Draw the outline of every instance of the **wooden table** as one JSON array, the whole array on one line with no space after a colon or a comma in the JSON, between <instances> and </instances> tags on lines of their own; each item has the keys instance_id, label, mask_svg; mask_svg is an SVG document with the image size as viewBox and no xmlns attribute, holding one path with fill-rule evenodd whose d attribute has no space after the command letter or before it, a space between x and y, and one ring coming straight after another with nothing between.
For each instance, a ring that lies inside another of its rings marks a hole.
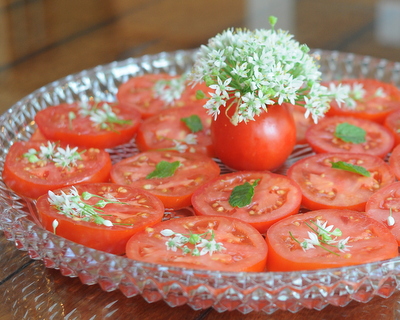
<instances>
[{"instance_id":1,"label":"wooden table","mask_svg":"<svg viewBox=\"0 0 400 320\"><path fill-rule=\"evenodd\" d=\"M268 27L268 16L272 14L279 17L278 27L290 30L300 42L305 43L310 47L351 52L400 61L400 4L374 0L332 0L328 1L312 0L144 0L51 0L9 0L0 2L0 108L2 113L32 91L52 81L78 71L124 58L180 49L196 48L218 32L230 27L246 27L251 28ZM62 276L59 271L45 268L43 262L31 260L27 253L20 251L0 233L0 319L187 319L281 319L372 319L400 319L400 292L387 299L377 297L365 304L353 302L344 308L329 306L321 311L303 309L297 313L279 311L271 315L255 312L245 315L237 311L219 313L212 309L196 311L187 306L172 308L162 301L150 304L140 296L128 299L118 291L105 293L98 285L88 286L81 284L79 280Z\"/></svg>"}]
</instances>

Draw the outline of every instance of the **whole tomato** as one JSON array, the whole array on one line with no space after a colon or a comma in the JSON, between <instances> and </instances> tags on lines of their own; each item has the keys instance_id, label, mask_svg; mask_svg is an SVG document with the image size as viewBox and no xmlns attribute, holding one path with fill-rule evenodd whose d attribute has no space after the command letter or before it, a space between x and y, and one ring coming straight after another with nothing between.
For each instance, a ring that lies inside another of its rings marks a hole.
<instances>
[{"instance_id":1,"label":"whole tomato","mask_svg":"<svg viewBox=\"0 0 400 320\"><path fill-rule=\"evenodd\" d=\"M277 169L284 163L291 153L296 143L296 130L294 120L289 108L289 104L284 104L280 105L273 105L268 107L268 112L263 112L258 116L255 117L255 121L241 122L234 126L229 120L234 111L232 106L227 113L223 108L217 119L213 120L211 127L211 136L216 156L226 165L235 170L267 170L272 171Z\"/></svg>"}]
</instances>

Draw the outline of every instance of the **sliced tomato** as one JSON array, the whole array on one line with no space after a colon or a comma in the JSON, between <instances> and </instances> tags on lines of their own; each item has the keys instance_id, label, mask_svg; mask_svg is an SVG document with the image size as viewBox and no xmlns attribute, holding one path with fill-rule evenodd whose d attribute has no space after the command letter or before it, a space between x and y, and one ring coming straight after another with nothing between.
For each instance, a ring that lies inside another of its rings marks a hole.
<instances>
[{"instance_id":1,"label":"sliced tomato","mask_svg":"<svg viewBox=\"0 0 400 320\"><path fill-rule=\"evenodd\" d=\"M204 155L193 153L183 153L164 151L147 151L125 159L115 164L110 172L112 181L116 183L141 188L148 191L158 197L164 204L167 209L178 209L190 206L192 193L202 185L219 175L220 169L217 163L210 158ZM163 177L145 178L155 170L157 165L163 161L171 164L175 162L179 165L176 170L171 176Z\"/></svg>"},{"instance_id":2,"label":"sliced tomato","mask_svg":"<svg viewBox=\"0 0 400 320\"><path fill-rule=\"evenodd\" d=\"M360 85L365 92L364 96L360 99L356 100L356 104L355 108L350 107L343 103L339 106L336 101L332 101L330 109L327 113L328 116L339 115L343 115L352 116L369 120L372 120L382 124L389 113L400 108L400 90L395 86L389 83L387 83L374 79L344 79L339 81L335 81L332 83L352 86L356 85ZM326 86L329 86L329 83L325 83Z\"/></svg>"},{"instance_id":3,"label":"sliced tomato","mask_svg":"<svg viewBox=\"0 0 400 320\"><path fill-rule=\"evenodd\" d=\"M159 199L147 192L140 189L109 183L75 185L72 192L72 186L54 190L54 194L61 198L63 194L70 196L65 198L74 203L70 195L80 198L75 202L88 207L83 210L73 210L62 202L59 206L51 202L49 195L45 194L38 198L36 206L40 220L44 228L62 237L95 249L115 254L124 254L127 241L134 234L161 221L164 214L164 207ZM83 194L84 192L93 195L86 199ZM108 223L102 223L105 219Z\"/></svg>"},{"instance_id":4,"label":"sliced tomato","mask_svg":"<svg viewBox=\"0 0 400 320\"><path fill-rule=\"evenodd\" d=\"M294 105L288 104L288 106L291 110L291 112L293 116L296 128L296 143L299 144L303 144L307 143L306 138L306 132L309 127L314 124L312 117L305 117L305 113L306 109L303 107L298 105Z\"/></svg>"},{"instance_id":5,"label":"sliced tomato","mask_svg":"<svg viewBox=\"0 0 400 320\"><path fill-rule=\"evenodd\" d=\"M398 256L398 247L396 239L385 226L362 213L349 210L326 209L314 211L285 218L276 223L268 230L266 239L268 246L267 270L274 271L313 270L315 269L334 268L355 265L394 258ZM316 244L305 248L301 244L308 239L312 239L312 235L317 236L322 247ZM322 230L331 227L330 233L339 228L341 235L336 236L325 233L325 241L321 239ZM334 242L327 243L329 236ZM318 222L323 228L317 227Z\"/></svg>"},{"instance_id":6,"label":"sliced tomato","mask_svg":"<svg viewBox=\"0 0 400 320\"><path fill-rule=\"evenodd\" d=\"M379 190L371 196L367 202L365 211L368 216L382 223L389 228L392 233L395 236L398 243L400 246L400 182L395 182L388 185Z\"/></svg>"},{"instance_id":7,"label":"sliced tomato","mask_svg":"<svg viewBox=\"0 0 400 320\"><path fill-rule=\"evenodd\" d=\"M81 160L77 160L75 165L64 167L61 165L56 165L53 161L41 160L34 162L30 162L26 154L35 149L38 153L41 147L45 147L48 142L31 141L33 142L16 142L10 148L5 160L3 174L3 180L7 186L18 194L30 198L37 198L51 190L57 189L67 185L73 185L86 182L107 182L109 179L109 173L112 165L109 154L103 150L94 148L83 149L79 147L77 151L81 156Z\"/></svg>"},{"instance_id":8,"label":"sliced tomato","mask_svg":"<svg viewBox=\"0 0 400 320\"><path fill-rule=\"evenodd\" d=\"M366 154L323 153L304 158L293 164L288 170L287 175L299 184L303 194L302 205L307 208L312 210L332 208L341 209L349 209L359 211L364 211L366 202L372 194L381 188L395 181L395 177L388 164L378 157ZM361 167L368 171L371 176L365 176L358 173L340 169L332 168L332 163L342 162L355 166Z\"/></svg>"},{"instance_id":9,"label":"sliced tomato","mask_svg":"<svg viewBox=\"0 0 400 320\"><path fill-rule=\"evenodd\" d=\"M30 141L45 141L50 140L46 138L37 127L31 136L29 140Z\"/></svg>"},{"instance_id":10,"label":"sliced tomato","mask_svg":"<svg viewBox=\"0 0 400 320\"><path fill-rule=\"evenodd\" d=\"M398 180L400 180L400 145L399 145L395 147L390 155L389 160L389 165L392 171Z\"/></svg>"},{"instance_id":11,"label":"sliced tomato","mask_svg":"<svg viewBox=\"0 0 400 320\"><path fill-rule=\"evenodd\" d=\"M196 94L198 90L206 91L208 88L203 84L199 84L193 87L187 84L185 89L182 93L181 97L172 102L164 101L163 99L156 95L155 86L159 81L170 81L174 79L177 79L181 76L174 76L164 73L158 74L146 74L131 78L120 86L118 89L117 96L118 101L124 106L138 110L141 114L143 119L147 118L156 114L160 111L168 108L188 106L197 107L202 107L206 101L205 99L197 99Z\"/></svg>"},{"instance_id":12,"label":"sliced tomato","mask_svg":"<svg viewBox=\"0 0 400 320\"><path fill-rule=\"evenodd\" d=\"M192 197L192 205L197 215L233 217L251 224L254 227L261 233L265 233L270 226L275 222L289 215L297 213L300 207L302 196L300 188L292 180L285 176L268 172L255 172L239 171L234 173L224 174L204 185L195 192ZM246 200L249 204L239 206L233 206L229 203L233 188L247 184L249 186L255 185L252 189L254 193L252 197Z\"/></svg>"},{"instance_id":13,"label":"sliced tomato","mask_svg":"<svg viewBox=\"0 0 400 320\"><path fill-rule=\"evenodd\" d=\"M204 108L183 107L181 108L173 108L164 110L153 116L144 120L139 127L136 138L136 143L140 151L174 149L180 147L187 148L185 152L195 152L205 154L209 156L214 156L210 133L210 127L212 119L207 113ZM199 128L192 127L189 121L199 121ZM194 139L187 139L194 136Z\"/></svg>"},{"instance_id":14,"label":"sliced tomato","mask_svg":"<svg viewBox=\"0 0 400 320\"><path fill-rule=\"evenodd\" d=\"M384 125L387 128L391 131L394 137L395 141L395 145L399 145L400 143L400 110L397 110L392 112L385 118Z\"/></svg>"},{"instance_id":15,"label":"sliced tomato","mask_svg":"<svg viewBox=\"0 0 400 320\"><path fill-rule=\"evenodd\" d=\"M135 135L140 122L141 116L136 110L123 108L119 104L104 102L96 102L92 101L86 104L89 110L96 111L100 114L97 118L102 118L107 114L104 110L105 106L110 108L109 114L113 116L114 120L107 120L104 122L96 122L91 120L92 116L87 114L82 114L82 103L78 102L70 104L63 104L49 107L38 112L34 118L40 131L48 140L59 141L76 146L100 148L111 148L129 142Z\"/></svg>"},{"instance_id":16,"label":"sliced tomato","mask_svg":"<svg viewBox=\"0 0 400 320\"><path fill-rule=\"evenodd\" d=\"M365 153L374 155L383 158L391 151L394 145L394 138L390 131L382 125L372 121L346 116L334 116L332 117L326 117L322 119L316 124L311 125L306 133L306 139L309 144L316 153L330 152L357 153ZM356 143L345 141L335 134L338 126L344 124L349 124L358 128L361 128L365 133L365 142Z\"/></svg>"},{"instance_id":17,"label":"sliced tomato","mask_svg":"<svg viewBox=\"0 0 400 320\"><path fill-rule=\"evenodd\" d=\"M176 267L237 272L259 272L265 270L265 264L268 250L265 241L260 233L248 224L236 219L221 217L195 216L164 221L136 234L128 241L126 251L127 257L135 260ZM162 230L168 230L189 237L194 234L191 239L199 235L204 241L203 246L199 246L199 242L194 241L190 242L178 241L178 237L162 235ZM221 245L220 249L210 252L202 249L214 239L214 245L210 244L215 248L215 243ZM192 250L199 249L198 255Z\"/></svg>"}]
</instances>

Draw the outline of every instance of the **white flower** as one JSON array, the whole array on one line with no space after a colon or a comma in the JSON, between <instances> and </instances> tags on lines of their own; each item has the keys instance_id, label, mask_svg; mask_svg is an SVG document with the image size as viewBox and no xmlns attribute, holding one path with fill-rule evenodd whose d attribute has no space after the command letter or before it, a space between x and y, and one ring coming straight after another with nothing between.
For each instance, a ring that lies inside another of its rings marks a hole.
<instances>
[{"instance_id":1,"label":"white flower","mask_svg":"<svg viewBox=\"0 0 400 320\"><path fill-rule=\"evenodd\" d=\"M349 251L351 250L347 248L353 247L348 245L347 244L350 238L351 237L349 237L346 238L338 241L338 245L337 246L339 250L339 251L344 252Z\"/></svg>"},{"instance_id":2,"label":"white flower","mask_svg":"<svg viewBox=\"0 0 400 320\"><path fill-rule=\"evenodd\" d=\"M160 231L161 235L169 237L167 236L171 236L175 234L175 232L170 229L164 229Z\"/></svg>"},{"instance_id":3,"label":"white flower","mask_svg":"<svg viewBox=\"0 0 400 320\"><path fill-rule=\"evenodd\" d=\"M64 149L60 147L57 148L57 152L53 155L53 162L57 165L64 167L62 168L73 166L75 166L77 160L82 160L80 153L77 152L78 148L79 147L70 148L68 144L67 147Z\"/></svg>"},{"instance_id":4,"label":"white flower","mask_svg":"<svg viewBox=\"0 0 400 320\"><path fill-rule=\"evenodd\" d=\"M184 142L189 145L196 145L197 143L197 135L193 133L189 133L191 134L187 134L184 139Z\"/></svg>"},{"instance_id":5,"label":"white flower","mask_svg":"<svg viewBox=\"0 0 400 320\"><path fill-rule=\"evenodd\" d=\"M222 243L216 242L215 239L210 240L204 239L202 239L201 243L196 246L198 248L202 248L199 254L201 256L207 254L207 253L211 255L215 252L219 252L220 251L225 250L225 249Z\"/></svg>"},{"instance_id":6,"label":"white flower","mask_svg":"<svg viewBox=\"0 0 400 320\"><path fill-rule=\"evenodd\" d=\"M155 84L153 88L154 92L154 96L161 99L168 105L172 104L181 97L182 94L185 89L186 85L186 76L180 76L180 77L169 79L164 79L158 80Z\"/></svg>"}]
</instances>

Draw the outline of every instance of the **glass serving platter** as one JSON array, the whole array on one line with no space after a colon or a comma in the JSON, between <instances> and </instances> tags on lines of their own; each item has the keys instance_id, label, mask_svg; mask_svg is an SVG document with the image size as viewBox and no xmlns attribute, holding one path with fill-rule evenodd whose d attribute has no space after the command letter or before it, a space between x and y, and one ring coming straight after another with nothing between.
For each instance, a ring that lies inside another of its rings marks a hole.
<instances>
[{"instance_id":1,"label":"glass serving platter","mask_svg":"<svg viewBox=\"0 0 400 320\"><path fill-rule=\"evenodd\" d=\"M147 302L163 300L172 307L186 304L196 310L212 307L219 312L237 310L245 314L254 311L261 311L270 314L278 310L298 311L304 308L320 310L329 305L344 306L353 300L366 303L375 296L388 297L400 287L400 258L343 268L296 272L235 273L184 269L139 262L88 248L65 239L43 229L35 217L33 204L15 195L0 181L0 227L8 240L13 241L18 249L27 251L32 259L42 260L47 267L57 269L65 276L79 278L83 284L91 285L98 283L104 291L120 290L127 297L142 295ZM28 140L36 128L34 118L36 112L51 105L88 99L92 97L114 101L118 86L129 78L146 73L167 72L171 74L179 74L191 69L196 50L190 50L144 56L111 63L65 77L37 90L21 100L0 117L0 170L2 171L6 154L14 141ZM400 63L370 57L338 52L313 50L313 54L320 64L324 81L346 77L363 77L374 78L400 85ZM281 170L282 174L294 161L312 153L308 146L297 146ZM110 150L114 162L138 151L133 143ZM227 169L221 164L223 171Z\"/></svg>"}]
</instances>

